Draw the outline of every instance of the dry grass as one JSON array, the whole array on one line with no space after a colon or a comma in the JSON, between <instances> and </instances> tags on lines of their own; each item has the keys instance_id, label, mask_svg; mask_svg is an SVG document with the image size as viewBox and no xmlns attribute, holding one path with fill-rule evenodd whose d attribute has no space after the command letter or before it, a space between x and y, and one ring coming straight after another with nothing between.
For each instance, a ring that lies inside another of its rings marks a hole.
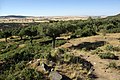
<instances>
[{"instance_id":1,"label":"dry grass","mask_svg":"<svg viewBox=\"0 0 120 80\"><path fill-rule=\"evenodd\" d=\"M73 46L79 45L80 44L84 42L90 42L103 41L107 41L105 42L112 44L110 45L115 45L115 46L119 45L120 47L120 40L118 40L120 37L120 33L110 33L112 34L108 34L105 36L99 35L87 37L79 38L69 40L68 43L65 44L60 47L67 48Z\"/></svg>"},{"instance_id":2,"label":"dry grass","mask_svg":"<svg viewBox=\"0 0 120 80\"><path fill-rule=\"evenodd\" d=\"M106 66L107 68L106 64L107 66L111 61L115 61L118 66L120 66L120 64L119 60L100 59L97 54L92 55L91 52L92 51L81 51L80 49L71 50L74 52L74 55L80 56L88 61L90 61L93 65L95 70L94 72L97 76L98 78L95 80L119 80L120 78L120 72L119 70L111 69L107 69ZM120 33L112 33L110 34L106 34L106 36L99 35L87 37L73 39L68 41L69 42L65 44L60 47L66 48L70 48L70 47L79 45L85 42L89 42L91 43L100 41L104 41L107 43L99 47L100 48L104 51L107 51L104 49L105 45L109 44L110 45L116 46L120 46L120 39L119 41L120 37ZM120 52L112 51L112 53L113 53L120 58L120 54L119 54ZM79 70L76 69L74 70L73 71L73 72L71 76L73 76L77 73L74 73L74 72ZM97 45L96 43L95 45ZM87 44L86 46L88 46Z\"/></svg>"},{"instance_id":3,"label":"dry grass","mask_svg":"<svg viewBox=\"0 0 120 80\"><path fill-rule=\"evenodd\" d=\"M23 44L19 45L19 48L22 48L26 46L26 44Z\"/></svg>"}]
</instances>

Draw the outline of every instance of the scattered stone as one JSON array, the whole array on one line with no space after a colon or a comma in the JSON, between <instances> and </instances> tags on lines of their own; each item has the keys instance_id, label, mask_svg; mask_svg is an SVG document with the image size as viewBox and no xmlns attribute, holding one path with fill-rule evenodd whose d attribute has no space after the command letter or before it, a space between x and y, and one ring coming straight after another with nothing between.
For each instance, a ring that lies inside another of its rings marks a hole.
<instances>
[{"instance_id":1,"label":"scattered stone","mask_svg":"<svg viewBox=\"0 0 120 80\"><path fill-rule=\"evenodd\" d=\"M60 74L56 71L52 71L52 73L51 71L49 75L50 79L51 80L62 80L62 75Z\"/></svg>"},{"instance_id":2,"label":"scattered stone","mask_svg":"<svg viewBox=\"0 0 120 80\"><path fill-rule=\"evenodd\" d=\"M29 62L27 63L30 64L33 62L31 61Z\"/></svg>"},{"instance_id":3,"label":"scattered stone","mask_svg":"<svg viewBox=\"0 0 120 80\"><path fill-rule=\"evenodd\" d=\"M48 72L46 71L51 72L53 69L53 67L46 65L48 64L42 63L41 67L42 66L44 70L44 71Z\"/></svg>"},{"instance_id":4,"label":"scattered stone","mask_svg":"<svg viewBox=\"0 0 120 80\"><path fill-rule=\"evenodd\" d=\"M73 79L75 78L76 74L76 72L72 72L74 73L71 73L70 78Z\"/></svg>"},{"instance_id":5,"label":"scattered stone","mask_svg":"<svg viewBox=\"0 0 120 80\"><path fill-rule=\"evenodd\" d=\"M39 60L41 59L37 59L37 62L41 61Z\"/></svg>"},{"instance_id":6,"label":"scattered stone","mask_svg":"<svg viewBox=\"0 0 120 80\"><path fill-rule=\"evenodd\" d=\"M55 62L51 61L49 63L51 66L55 66L56 65Z\"/></svg>"},{"instance_id":7,"label":"scattered stone","mask_svg":"<svg viewBox=\"0 0 120 80\"><path fill-rule=\"evenodd\" d=\"M91 75L93 73L94 69L95 68L91 68L87 74L87 75Z\"/></svg>"},{"instance_id":8,"label":"scattered stone","mask_svg":"<svg viewBox=\"0 0 120 80\"><path fill-rule=\"evenodd\" d=\"M92 63L95 65L96 65L96 62Z\"/></svg>"},{"instance_id":9,"label":"scattered stone","mask_svg":"<svg viewBox=\"0 0 120 80\"><path fill-rule=\"evenodd\" d=\"M42 66L38 66L37 68L36 66L36 70L41 72L44 73L45 73L43 67Z\"/></svg>"}]
</instances>

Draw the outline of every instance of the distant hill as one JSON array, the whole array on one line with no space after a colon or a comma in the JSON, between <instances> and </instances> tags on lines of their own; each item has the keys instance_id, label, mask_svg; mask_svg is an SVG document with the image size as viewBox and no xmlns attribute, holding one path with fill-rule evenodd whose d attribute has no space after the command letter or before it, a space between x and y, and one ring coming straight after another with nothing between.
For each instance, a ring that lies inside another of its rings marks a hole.
<instances>
[{"instance_id":1,"label":"distant hill","mask_svg":"<svg viewBox=\"0 0 120 80\"><path fill-rule=\"evenodd\" d=\"M120 14L118 14L113 16L109 16L106 18L115 18L120 19Z\"/></svg>"},{"instance_id":2,"label":"distant hill","mask_svg":"<svg viewBox=\"0 0 120 80\"><path fill-rule=\"evenodd\" d=\"M22 18L33 17L31 16L21 16L13 15L10 15L6 16L0 16L0 18Z\"/></svg>"},{"instance_id":3,"label":"distant hill","mask_svg":"<svg viewBox=\"0 0 120 80\"><path fill-rule=\"evenodd\" d=\"M116 14L118 15L112 16L113 17L120 17L120 14Z\"/></svg>"},{"instance_id":4,"label":"distant hill","mask_svg":"<svg viewBox=\"0 0 120 80\"><path fill-rule=\"evenodd\" d=\"M7 16L0 16L0 18L28 18L29 17L34 18L34 16L28 16L16 15L9 15ZM90 16L95 19L98 18L105 18L103 17L108 18L120 18L120 14L116 14L118 15L110 16ZM71 17L71 16L65 16L67 17ZM64 16L59 16L62 17L66 17ZM49 17L48 15L47 17ZM53 17L55 17L54 15ZM74 17L73 15L72 18L73 17ZM80 17L79 15L78 17ZM39 15L39 17L40 17L40 16ZM45 17L45 16L44 15L44 17ZM75 17L76 17L77 16L75 16ZM82 16L81 15L81 17L82 17ZM87 16L86 15L86 17L87 17Z\"/></svg>"}]
</instances>

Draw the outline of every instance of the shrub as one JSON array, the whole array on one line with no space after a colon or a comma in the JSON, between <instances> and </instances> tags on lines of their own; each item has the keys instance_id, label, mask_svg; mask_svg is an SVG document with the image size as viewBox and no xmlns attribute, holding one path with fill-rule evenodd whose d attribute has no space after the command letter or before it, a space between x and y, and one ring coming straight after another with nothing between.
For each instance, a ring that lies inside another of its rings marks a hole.
<instances>
[{"instance_id":1,"label":"shrub","mask_svg":"<svg viewBox=\"0 0 120 80\"><path fill-rule=\"evenodd\" d=\"M4 51L1 52L2 54L15 49L19 46L17 44L13 44L13 45L8 44L7 46L6 44L6 48L2 50Z\"/></svg>"},{"instance_id":2,"label":"shrub","mask_svg":"<svg viewBox=\"0 0 120 80\"><path fill-rule=\"evenodd\" d=\"M56 40L56 46L60 46L66 43L66 40Z\"/></svg>"},{"instance_id":3,"label":"shrub","mask_svg":"<svg viewBox=\"0 0 120 80\"><path fill-rule=\"evenodd\" d=\"M76 64L77 63L82 63L81 60L81 58L77 56L72 56L71 62Z\"/></svg>"},{"instance_id":4,"label":"shrub","mask_svg":"<svg viewBox=\"0 0 120 80\"><path fill-rule=\"evenodd\" d=\"M118 46L107 45L105 48L106 50L111 51L120 51L120 47Z\"/></svg>"},{"instance_id":5,"label":"shrub","mask_svg":"<svg viewBox=\"0 0 120 80\"><path fill-rule=\"evenodd\" d=\"M7 42L0 42L0 50L3 49L5 49L7 44L5 43Z\"/></svg>"},{"instance_id":6,"label":"shrub","mask_svg":"<svg viewBox=\"0 0 120 80\"><path fill-rule=\"evenodd\" d=\"M70 37L70 39L75 38L77 38L77 35L76 34L72 34Z\"/></svg>"},{"instance_id":7,"label":"shrub","mask_svg":"<svg viewBox=\"0 0 120 80\"><path fill-rule=\"evenodd\" d=\"M106 30L105 29L101 29L100 31L104 37L105 35L106 37Z\"/></svg>"},{"instance_id":8,"label":"shrub","mask_svg":"<svg viewBox=\"0 0 120 80\"><path fill-rule=\"evenodd\" d=\"M26 66L26 62L24 61L22 61L14 65L12 63L11 66L9 70L9 74L12 74L18 71L19 71L23 70Z\"/></svg>"},{"instance_id":9,"label":"shrub","mask_svg":"<svg viewBox=\"0 0 120 80\"><path fill-rule=\"evenodd\" d=\"M98 56L102 59L116 59L116 56L112 53L108 52L106 53L99 53Z\"/></svg>"},{"instance_id":10,"label":"shrub","mask_svg":"<svg viewBox=\"0 0 120 80\"><path fill-rule=\"evenodd\" d=\"M63 54L65 53L64 49L60 48L56 49L55 49L51 51L51 56L55 57L59 57Z\"/></svg>"},{"instance_id":11,"label":"shrub","mask_svg":"<svg viewBox=\"0 0 120 80\"><path fill-rule=\"evenodd\" d=\"M11 61L16 63L22 61L23 60L24 61L28 61L32 59L34 55L33 53L29 52L29 50L28 49L24 49L20 50L17 49L17 50L10 51L4 54L0 55L0 60L10 61L9 62Z\"/></svg>"},{"instance_id":12,"label":"shrub","mask_svg":"<svg viewBox=\"0 0 120 80\"><path fill-rule=\"evenodd\" d=\"M42 80L43 79L43 75L40 73L39 73L33 69L31 69L25 68L25 70L24 68L18 76L18 79L27 80L34 80L32 79L37 80L39 80L37 79Z\"/></svg>"},{"instance_id":13,"label":"shrub","mask_svg":"<svg viewBox=\"0 0 120 80\"><path fill-rule=\"evenodd\" d=\"M91 52L91 54L94 54L92 55L97 54L98 54L103 51L102 49L98 48L97 49Z\"/></svg>"},{"instance_id":14,"label":"shrub","mask_svg":"<svg viewBox=\"0 0 120 80\"><path fill-rule=\"evenodd\" d=\"M43 74L36 71L33 69L25 68L21 71L17 71L17 72L13 74L9 74L6 79L7 80L43 80Z\"/></svg>"},{"instance_id":15,"label":"shrub","mask_svg":"<svg viewBox=\"0 0 120 80\"><path fill-rule=\"evenodd\" d=\"M114 51L120 51L120 47L119 46L115 46L117 47L114 47Z\"/></svg>"},{"instance_id":16,"label":"shrub","mask_svg":"<svg viewBox=\"0 0 120 80\"><path fill-rule=\"evenodd\" d=\"M71 62L71 61L73 57L72 55L68 54L64 54L64 62Z\"/></svg>"},{"instance_id":17,"label":"shrub","mask_svg":"<svg viewBox=\"0 0 120 80\"><path fill-rule=\"evenodd\" d=\"M108 64L108 68L115 68L116 70L117 66L115 62L111 62Z\"/></svg>"},{"instance_id":18,"label":"shrub","mask_svg":"<svg viewBox=\"0 0 120 80\"><path fill-rule=\"evenodd\" d=\"M106 45L105 50L109 51L113 51L114 49L112 45Z\"/></svg>"},{"instance_id":19,"label":"shrub","mask_svg":"<svg viewBox=\"0 0 120 80\"><path fill-rule=\"evenodd\" d=\"M115 62L111 62L107 65L109 69L110 68L113 68L119 70L120 70L120 66L118 66Z\"/></svg>"},{"instance_id":20,"label":"shrub","mask_svg":"<svg viewBox=\"0 0 120 80\"><path fill-rule=\"evenodd\" d=\"M21 50L18 55L17 53L13 58L14 59L17 61L23 61L21 60L27 61L31 60L33 58L34 54L30 52L28 51L30 50Z\"/></svg>"},{"instance_id":21,"label":"shrub","mask_svg":"<svg viewBox=\"0 0 120 80\"><path fill-rule=\"evenodd\" d=\"M15 69L16 71L20 71L24 69L26 66L26 62L25 61L21 61L21 62L15 65Z\"/></svg>"},{"instance_id":22,"label":"shrub","mask_svg":"<svg viewBox=\"0 0 120 80\"><path fill-rule=\"evenodd\" d=\"M87 48L82 48L82 51L87 51Z\"/></svg>"},{"instance_id":23,"label":"shrub","mask_svg":"<svg viewBox=\"0 0 120 80\"><path fill-rule=\"evenodd\" d=\"M37 54L33 57L36 59L38 59L42 57L42 54L40 53L38 54Z\"/></svg>"}]
</instances>

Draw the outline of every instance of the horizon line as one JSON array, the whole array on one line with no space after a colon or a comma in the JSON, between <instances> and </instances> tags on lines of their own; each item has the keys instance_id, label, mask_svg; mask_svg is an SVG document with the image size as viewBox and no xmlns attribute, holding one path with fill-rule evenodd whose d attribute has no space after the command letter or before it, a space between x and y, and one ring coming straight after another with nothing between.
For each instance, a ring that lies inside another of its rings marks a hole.
<instances>
[{"instance_id":1,"label":"horizon line","mask_svg":"<svg viewBox=\"0 0 120 80\"><path fill-rule=\"evenodd\" d=\"M28 15L24 14L7 14L1 15L0 13L0 16L32 16L30 17L34 16L33 17L46 16L114 16L120 14L120 13L114 13L116 14L106 15L103 14L99 15L32 15L26 14Z\"/></svg>"}]
</instances>

